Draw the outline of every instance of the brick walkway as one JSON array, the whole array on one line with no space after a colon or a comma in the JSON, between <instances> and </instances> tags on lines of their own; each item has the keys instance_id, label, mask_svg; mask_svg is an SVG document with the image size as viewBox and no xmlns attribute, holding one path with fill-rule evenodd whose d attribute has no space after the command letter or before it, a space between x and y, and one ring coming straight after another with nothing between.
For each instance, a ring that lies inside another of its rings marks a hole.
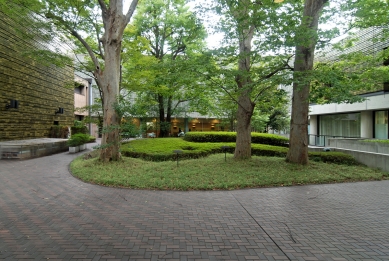
<instances>
[{"instance_id":1,"label":"brick walkway","mask_svg":"<svg viewBox=\"0 0 389 261\"><path fill-rule=\"evenodd\" d=\"M389 260L389 181L340 184L227 191L192 192L152 191L106 188L84 183L69 175L68 164L76 156L65 153L24 161L14 160L0 160L0 260L195 260Z\"/></svg>"}]
</instances>

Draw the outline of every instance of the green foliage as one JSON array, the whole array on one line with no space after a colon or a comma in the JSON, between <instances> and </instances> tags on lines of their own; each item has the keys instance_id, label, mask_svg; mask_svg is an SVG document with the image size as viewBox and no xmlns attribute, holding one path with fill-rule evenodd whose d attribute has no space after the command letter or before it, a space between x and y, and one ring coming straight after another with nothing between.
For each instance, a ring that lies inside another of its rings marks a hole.
<instances>
[{"instance_id":1,"label":"green foliage","mask_svg":"<svg viewBox=\"0 0 389 261\"><path fill-rule=\"evenodd\" d=\"M256 133L252 133L251 136L251 142L255 144L255 143L260 144L264 144L276 146L281 146L288 147L288 145L287 144L289 140L287 138L274 134Z\"/></svg>"},{"instance_id":2,"label":"green foliage","mask_svg":"<svg viewBox=\"0 0 389 261\"><path fill-rule=\"evenodd\" d=\"M255 109L251 119L251 126L254 131L261 132L266 132L266 128L267 124L269 121L269 116L260 112L259 110Z\"/></svg>"},{"instance_id":3,"label":"green foliage","mask_svg":"<svg viewBox=\"0 0 389 261\"><path fill-rule=\"evenodd\" d=\"M89 139L88 143L92 143L96 141L96 137L95 137L91 135L89 135Z\"/></svg>"},{"instance_id":4,"label":"green foliage","mask_svg":"<svg viewBox=\"0 0 389 261\"><path fill-rule=\"evenodd\" d=\"M255 187L282 186L356 181L369 180L380 180L387 179L386 173L373 169L361 166L333 165L320 162L312 162L307 166L301 166L285 162L284 158L270 157L261 157L253 156L251 160L245 161L239 161L233 160L231 155L227 155L227 159L225 162L224 153L194 160L180 160L177 168L175 162L153 162L124 157L122 161L103 164L95 158L84 160L81 156L71 163L70 168L73 175L87 182L101 185L145 189L174 190L217 190L224 189L228 190Z\"/></svg>"},{"instance_id":5,"label":"green foliage","mask_svg":"<svg viewBox=\"0 0 389 261\"><path fill-rule=\"evenodd\" d=\"M346 11L350 12L352 9L354 18L353 21L354 22L353 26L359 28L366 28L376 26L382 26L386 27L388 25L389 9L388 0L361 0L355 1L351 0L347 0L342 3L341 7Z\"/></svg>"},{"instance_id":6,"label":"green foliage","mask_svg":"<svg viewBox=\"0 0 389 261\"><path fill-rule=\"evenodd\" d=\"M379 143L389 143L389 140L388 139L384 140L373 139L369 140L371 139L367 139L363 140L359 140L363 142Z\"/></svg>"},{"instance_id":7,"label":"green foliage","mask_svg":"<svg viewBox=\"0 0 389 261\"><path fill-rule=\"evenodd\" d=\"M383 66L382 61L386 60L389 54L388 50L371 54L365 50L362 52L349 52L353 49L346 49L336 55L336 59L329 60L324 57L320 57L321 62L316 63L314 72L306 79L311 77L311 87L310 102L321 104L336 103L352 103L359 102L365 99L357 94L379 91L383 89L382 83L389 81L389 66ZM368 44L373 45L373 43L366 42L362 44ZM361 42L357 42L357 45L361 45ZM371 41L365 39L363 41Z\"/></svg>"},{"instance_id":8,"label":"green foliage","mask_svg":"<svg viewBox=\"0 0 389 261\"><path fill-rule=\"evenodd\" d=\"M60 41L64 38L58 31L39 14L44 7L43 1L37 0L14 0L12 1L0 1L0 10L1 16L9 18L7 23L12 26L12 31L9 31L10 34L14 34L23 42L28 42L31 46L20 51L20 54L25 58L29 58L41 66L45 66L49 69L53 69L54 67L63 68L72 64L73 60L66 52L67 47Z\"/></svg>"},{"instance_id":9,"label":"green foliage","mask_svg":"<svg viewBox=\"0 0 389 261\"><path fill-rule=\"evenodd\" d=\"M77 133L72 135L67 142L67 144L71 147L75 147L89 142L90 140L90 135L81 133Z\"/></svg>"},{"instance_id":10,"label":"green foliage","mask_svg":"<svg viewBox=\"0 0 389 261\"><path fill-rule=\"evenodd\" d=\"M86 126L82 125L80 126L71 126L71 133L72 135L80 133L83 134L87 134L88 132L88 130Z\"/></svg>"},{"instance_id":11,"label":"green foliage","mask_svg":"<svg viewBox=\"0 0 389 261\"><path fill-rule=\"evenodd\" d=\"M185 135L184 139L185 141L194 142L235 142L236 140L236 132L187 132Z\"/></svg>"},{"instance_id":12,"label":"green foliage","mask_svg":"<svg viewBox=\"0 0 389 261\"><path fill-rule=\"evenodd\" d=\"M74 126L77 127L83 127L84 125L82 121L75 120L74 122Z\"/></svg>"},{"instance_id":13,"label":"green foliage","mask_svg":"<svg viewBox=\"0 0 389 261\"><path fill-rule=\"evenodd\" d=\"M51 138L67 138L69 134L69 130L67 126L57 125L53 125L52 127L51 125L49 136Z\"/></svg>"},{"instance_id":14,"label":"green foliage","mask_svg":"<svg viewBox=\"0 0 389 261\"><path fill-rule=\"evenodd\" d=\"M122 56L130 59L125 59L123 76L124 82L123 87L134 90L137 95L135 101L137 110L135 115L144 116L151 116L159 118L160 136L167 136L170 129L170 121L173 115L183 114L190 111L206 112L208 98L205 94L210 91L198 79L198 73L205 71L203 67L206 62L206 55L202 54L204 47L205 30L196 15L188 9L184 0L148 0L140 2L134 21L134 26L127 31L127 38L138 44L128 44L127 53ZM141 51L138 55L134 50Z\"/></svg>"},{"instance_id":15,"label":"green foliage","mask_svg":"<svg viewBox=\"0 0 389 261\"><path fill-rule=\"evenodd\" d=\"M140 130L137 125L136 125L130 121L128 121L126 122L121 124L120 131L121 136L127 138L135 137L139 135L140 131Z\"/></svg>"},{"instance_id":16,"label":"green foliage","mask_svg":"<svg viewBox=\"0 0 389 261\"><path fill-rule=\"evenodd\" d=\"M159 125L161 131L165 131L165 132L170 130L171 128L171 123L169 122L160 122Z\"/></svg>"},{"instance_id":17,"label":"green foliage","mask_svg":"<svg viewBox=\"0 0 389 261\"><path fill-rule=\"evenodd\" d=\"M350 155L338 152L309 152L309 159L315 161L319 161L327 163L341 164L346 165L362 165L356 161L355 158Z\"/></svg>"},{"instance_id":18,"label":"green foliage","mask_svg":"<svg viewBox=\"0 0 389 261\"><path fill-rule=\"evenodd\" d=\"M269 117L268 123L267 123L269 127L276 131L282 131L287 130L290 124L290 117L286 109L287 108L277 108L273 110Z\"/></svg>"},{"instance_id":19,"label":"green foliage","mask_svg":"<svg viewBox=\"0 0 389 261\"><path fill-rule=\"evenodd\" d=\"M182 150L183 153L179 155L179 159L195 159L205 157L214 154L227 152L228 153L233 153L235 149L235 142L189 142L179 138L168 138L160 139L144 139L134 140L128 143L124 144L121 148L123 156L135 158L139 158L150 161L163 161L176 160L177 155L172 151L177 150ZM360 165L352 156L337 152L309 152L309 158L313 161L319 161L329 163L348 165ZM251 149L252 155L272 157L285 157L289 149L285 147L259 144L252 144ZM221 146L229 146L225 150ZM257 136L260 140L264 137ZM232 134L230 137L237 137ZM269 135L273 137L277 135Z\"/></svg>"},{"instance_id":20,"label":"green foliage","mask_svg":"<svg viewBox=\"0 0 389 261\"><path fill-rule=\"evenodd\" d=\"M236 132L189 132L185 134L184 140L192 142L236 142ZM273 134L257 133L251 133L251 141L252 143L272 145L279 146L287 146L288 139L284 137L277 135Z\"/></svg>"}]
</instances>

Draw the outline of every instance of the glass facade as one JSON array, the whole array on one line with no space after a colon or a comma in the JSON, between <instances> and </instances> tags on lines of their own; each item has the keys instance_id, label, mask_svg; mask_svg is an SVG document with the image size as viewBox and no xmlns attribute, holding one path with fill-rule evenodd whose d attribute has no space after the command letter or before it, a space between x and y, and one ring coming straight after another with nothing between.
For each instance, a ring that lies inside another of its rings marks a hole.
<instances>
[{"instance_id":1,"label":"glass facade","mask_svg":"<svg viewBox=\"0 0 389 261\"><path fill-rule=\"evenodd\" d=\"M349 114L345 114L323 115L319 116L319 134L322 135L334 136L345 137L361 137L361 113L351 113Z\"/></svg>"},{"instance_id":2,"label":"glass facade","mask_svg":"<svg viewBox=\"0 0 389 261\"><path fill-rule=\"evenodd\" d=\"M374 128L375 132L374 137L378 139L388 139L388 111L376 111L375 114L375 124Z\"/></svg>"}]
</instances>

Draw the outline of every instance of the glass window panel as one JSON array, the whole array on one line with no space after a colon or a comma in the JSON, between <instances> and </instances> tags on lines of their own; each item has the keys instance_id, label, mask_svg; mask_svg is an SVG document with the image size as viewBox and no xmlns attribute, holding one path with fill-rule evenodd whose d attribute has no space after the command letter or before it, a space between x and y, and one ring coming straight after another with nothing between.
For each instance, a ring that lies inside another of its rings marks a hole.
<instances>
[{"instance_id":1,"label":"glass window panel","mask_svg":"<svg viewBox=\"0 0 389 261\"><path fill-rule=\"evenodd\" d=\"M380 139L388 139L388 111L376 111L375 114L375 138Z\"/></svg>"},{"instance_id":2,"label":"glass window panel","mask_svg":"<svg viewBox=\"0 0 389 261\"><path fill-rule=\"evenodd\" d=\"M345 114L325 115L321 115L319 120L320 124L320 135L336 136L345 137L360 137L361 123L361 118L360 113L353 113L351 114Z\"/></svg>"}]
</instances>

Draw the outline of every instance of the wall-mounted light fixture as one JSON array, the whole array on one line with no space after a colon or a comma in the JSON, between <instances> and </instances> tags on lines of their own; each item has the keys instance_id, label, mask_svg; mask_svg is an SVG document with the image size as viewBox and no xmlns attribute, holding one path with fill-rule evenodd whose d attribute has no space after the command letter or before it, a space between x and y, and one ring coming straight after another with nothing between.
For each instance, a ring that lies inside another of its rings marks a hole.
<instances>
[{"instance_id":1,"label":"wall-mounted light fixture","mask_svg":"<svg viewBox=\"0 0 389 261\"><path fill-rule=\"evenodd\" d=\"M13 109L18 109L19 105L19 101L15 100L10 100L10 103L8 104L6 104L6 109L15 108Z\"/></svg>"},{"instance_id":2,"label":"wall-mounted light fixture","mask_svg":"<svg viewBox=\"0 0 389 261\"><path fill-rule=\"evenodd\" d=\"M63 114L64 113L64 109L60 107L59 107L57 111L56 110L55 114Z\"/></svg>"}]
</instances>

